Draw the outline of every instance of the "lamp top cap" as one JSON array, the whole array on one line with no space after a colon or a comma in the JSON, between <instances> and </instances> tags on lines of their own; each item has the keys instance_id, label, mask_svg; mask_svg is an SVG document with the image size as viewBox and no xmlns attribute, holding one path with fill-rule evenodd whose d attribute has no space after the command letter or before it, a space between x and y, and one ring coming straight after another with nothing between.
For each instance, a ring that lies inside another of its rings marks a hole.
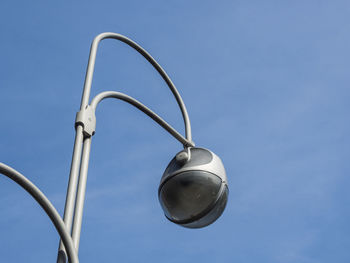
<instances>
[{"instance_id":1,"label":"lamp top cap","mask_svg":"<svg viewBox=\"0 0 350 263\"><path fill-rule=\"evenodd\" d=\"M194 147L189 147L179 152L171 161L167 167L161 179L161 184L165 182L168 178L180 173L188 171L203 171L208 172L214 174L220 178L222 182L227 183L227 179L225 169L223 164L220 158L210 150L204 148Z\"/></svg>"}]
</instances>

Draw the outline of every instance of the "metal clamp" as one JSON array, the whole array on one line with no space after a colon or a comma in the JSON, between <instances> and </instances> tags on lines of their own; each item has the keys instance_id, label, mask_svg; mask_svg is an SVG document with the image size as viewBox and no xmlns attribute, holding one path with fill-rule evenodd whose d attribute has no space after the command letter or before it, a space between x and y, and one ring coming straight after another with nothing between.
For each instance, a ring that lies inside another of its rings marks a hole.
<instances>
[{"instance_id":1,"label":"metal clamp","mask_svg":"<svg viewBox=\"0 0 350 263\"><path fill-rule=\"evenodd\" d=\"M80 111L76 114L75 124L75 128L79 125L81 125L83 128L83 132L85 136L90 137L94 135L95 133L96 123L96 119L94 110L89 104L86 108Z\"/></svg>"}]
</instances>

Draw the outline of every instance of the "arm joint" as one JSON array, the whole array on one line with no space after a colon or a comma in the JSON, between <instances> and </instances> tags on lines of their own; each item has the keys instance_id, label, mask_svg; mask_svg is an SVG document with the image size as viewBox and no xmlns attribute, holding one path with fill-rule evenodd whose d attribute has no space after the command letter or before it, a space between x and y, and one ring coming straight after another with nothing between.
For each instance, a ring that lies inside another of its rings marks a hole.
<instances>
[{"instance_id":1,"label":"arm joint","mask_svg":"<svg viewBox=\"0 0 350 263\"><path fill-rule=\"evenodd\" d=\"M85 109L79 111L76 115L75 124L75 128L79 125L81 125L83 128L83 132L86 137L90 137L94 135L95 133L96 123L96 119L94 109L90 106L89 105L85 107Z\"/></svg>"}]
</instances>

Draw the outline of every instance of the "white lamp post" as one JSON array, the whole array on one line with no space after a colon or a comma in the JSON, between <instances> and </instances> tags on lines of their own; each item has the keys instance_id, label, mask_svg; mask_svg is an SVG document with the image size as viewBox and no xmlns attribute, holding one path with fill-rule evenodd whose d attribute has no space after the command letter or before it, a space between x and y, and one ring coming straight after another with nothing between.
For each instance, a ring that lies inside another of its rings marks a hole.
<instances>
[{"instance_id":1,"label":"white lamp post","mask_svg":"<svg viewBox=\"0 0 350 263\"><path fill-rule=\"evenodd\" d=\"M107 98L113 98L125 101L142 111L155 121L183 145L184 149L177 154L167 167L161 180L158 193L160 202L166 216L170 221L189 228L198 228L206 226L214 222L222 213L226 205L228 194L227 180L224 167L219 157L207 149L195 147L192 140L190 120L184 103L179 93L167 74L151 55L135 42L122 35L114 33L102 33L95 38L92 43L80 108L75 120L76 133L63 221L49 201L31 182L18 172L0 162L0 171L19 184L33 196L45 210L55 225L61 237L57 263L66 263L67 255L70 262L78 262L78 253L81 229L91 143L92 137L95 133L96 121L95 112L99 102ZM105 39L115 39L125 43L133 48L149 61L162 77L172 92L181 110L185 126L185 138L154 112L135 99L122 93L113 91L106 91L99 94L90 101L90 93L97 50L100 42Z\"/></svg>"}]
</instances>

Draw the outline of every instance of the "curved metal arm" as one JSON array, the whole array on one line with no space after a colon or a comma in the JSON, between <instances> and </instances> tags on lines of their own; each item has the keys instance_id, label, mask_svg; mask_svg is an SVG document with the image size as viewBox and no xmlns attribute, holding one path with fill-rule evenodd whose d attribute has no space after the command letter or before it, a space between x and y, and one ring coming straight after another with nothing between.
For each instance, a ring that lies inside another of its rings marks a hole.
<instances>
[{"instance_id":1,"label":"curved metal arm","mask_svg":"<svg viewBox=\"0 0 350 263\"><path fill-rule=\"evenodd\" d=\"M29 180L24 176L17 171L10 167L0 162L0 173L6 176L14 181L18 184L32 196L40 205L45 211L51 220L59 234L61 238L68 253L69 262L74 263L79 263L79 261L72 239L67 230L63 221L57 211L51 203L43 193Z\"/></svg>"},{"instance_id":2,"label":"curved metal arm","mask_svg":"<svg viewBox=\"0 0 350 263\"><path fill-rule=\"evenodd\" d=\"M107 91L101 93L94 97L90 105L94 113L98 104L98 103L107 98L114 98L122 100L134 106L143 112L155 121L162 127L166 130L186 147L194 147L194 143L191 141L185 138L179 133L170 125L159 116L143 104L135 99L125 94L119 92L111 91Z\"/></svg>"},{"instance_id":3,"label":"curved metal arm","mask_svg":"<svg viewBox=\"0 0 350 263\"><path fill-rule=\"evenodd\" d=\"M130 39L122 35L116 33L106 32L107 33L102 33L95 37L91 46L89 60L85 79L84 90L81 102L81 111L88 105L89 101L91 87L94 68L95 64L96 56L98 45L102 40L107 39L114 39L119 40L125 43L133 48L149 61L162 77L169 87L175 97L178 104L181 110L185 125L186 137L188 141L192 141L191 127L189 117L184 103L179 93L170 78L163 69L150 54L139 45Z\"/></svg>"}]
</instances>

